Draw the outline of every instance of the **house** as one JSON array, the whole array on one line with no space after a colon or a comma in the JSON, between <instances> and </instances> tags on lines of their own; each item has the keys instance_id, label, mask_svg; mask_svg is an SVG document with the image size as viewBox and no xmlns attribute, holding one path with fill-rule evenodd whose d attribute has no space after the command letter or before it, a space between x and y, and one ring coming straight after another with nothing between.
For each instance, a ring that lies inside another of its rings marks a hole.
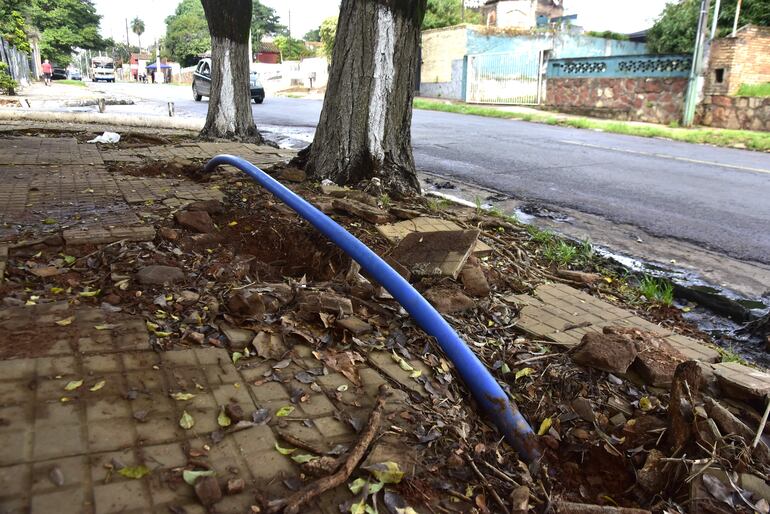
<instances>
[{"instance_id":1,"label":"house","mask_svg":"<svg viewBox=\"0 0 770 514\"><path fill-rule=\"evenodd\" d=\"M487 26L503 28L511 28L530 29L556 18L562 18L564 10L563 5L563 0L487 0L480 10Z\"/></svg>"},{"instance_id":2,"label":"house","mask_svg":"<svg viewBox=\"0 0 770 514\"><path fill-rule=\"evenodd\" d=\"M138 77L146 76L147 73L146 68L151 56L147 53L131 53L129 61L131 78L134 80L138 80Z\"/></svg>"},{"instance_id":3,"label":"house","mask_svg":"<svg viewBox=\"0 0 770 514\"><path fill-rule=\"evenodd\" d=\"M257 51L256 62L268 64L277 64L281 62L281 54L280 50L272 40L262 40Z\"/></svg>"}]
</instances>

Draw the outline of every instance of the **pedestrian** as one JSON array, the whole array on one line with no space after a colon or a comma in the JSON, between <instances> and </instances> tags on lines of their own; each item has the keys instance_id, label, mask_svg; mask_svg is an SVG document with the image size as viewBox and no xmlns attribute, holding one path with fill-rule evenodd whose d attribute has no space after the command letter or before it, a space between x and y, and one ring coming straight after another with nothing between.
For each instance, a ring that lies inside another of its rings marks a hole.
<instances>
[{"instance_id":1,"label":"pedestrian","mask_svg":"<svg viewBox=\"0 0 770 514\"><path fill-rule=\"evenodd\" d=\"M42 67L44 82L46 86L50 86L51 82L52 74L52 66L47 58L42 64Z\"/></svg>"}]
</instances>

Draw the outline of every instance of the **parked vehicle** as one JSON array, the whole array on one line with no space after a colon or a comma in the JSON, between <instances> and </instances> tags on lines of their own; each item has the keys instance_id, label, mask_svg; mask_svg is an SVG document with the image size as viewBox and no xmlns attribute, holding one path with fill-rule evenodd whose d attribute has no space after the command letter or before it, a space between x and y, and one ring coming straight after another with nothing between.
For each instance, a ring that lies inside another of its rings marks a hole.
<instances>
[{"instance_id":1,"label":"parked vehicle","mask_svg":"<svg viewBox=\"0 0 770 514\"><path fill-rule=\"evenodd\" d=\"M112 59L108 57L95 57L91 59L91 66L89 71L90 77L94 82L104 81L109 82L115 82L115 77L114 64Z\"/></svg>"},{"instance_id":2,"label":"parked vehicle","mask_svg":"<svg viewBox=\"0 0 770 514\"><path fill-rule=\"evenodd\" d=\"M201 101L202 97L210 97L211 91L211 58L204 58L198 64L193 74L192 90L195 101ZM260 82L258 73L252 70L250 73L250 97L255 103L259 104L263 103L265 96L264 88Z\"/></svg>"},{"instance_id":3,"label":"parked vehicle","mask_svg":"<svg viewBox=\"0 0 770 514\"><path fill-rule=\"evenodd\" d=\"M54 67L52 70L52 77L50 77L54 80L62 80L67 78L67 74L65 69L64 68Z\"/></svg>"},{"instance_id":4,"label":"parked vehicle","mask_svg":"<svg viewBox=\"0 0 770 514\"><path fill-rule=\"evenodd\" d=\"M81 70L73 69L68 71L68 78L71 80L78 80L78 81L82 80L82 75L80 71Z\"/></svg>"}]
</instances>

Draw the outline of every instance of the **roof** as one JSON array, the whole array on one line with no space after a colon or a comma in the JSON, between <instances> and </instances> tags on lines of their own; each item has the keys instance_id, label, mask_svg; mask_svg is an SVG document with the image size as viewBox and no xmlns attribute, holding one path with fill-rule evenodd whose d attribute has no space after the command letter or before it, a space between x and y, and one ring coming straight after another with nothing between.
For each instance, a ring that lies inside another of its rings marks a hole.
<instances>
[{"instance_id":1,"label":"roof","mask_svg":"<svg viewBox=\"0 0 770 514\"><path fill-rule=\"evenodd\" d=\"M258 53L273 53L280 54L280 50L274 42L261 42L258 49Z\"/></svg>"}]
</instances>

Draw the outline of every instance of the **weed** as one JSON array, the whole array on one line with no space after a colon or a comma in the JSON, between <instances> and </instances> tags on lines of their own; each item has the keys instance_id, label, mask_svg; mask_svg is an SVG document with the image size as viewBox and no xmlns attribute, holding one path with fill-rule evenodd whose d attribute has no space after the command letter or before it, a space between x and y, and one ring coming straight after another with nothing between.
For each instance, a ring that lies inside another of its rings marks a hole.
<instances>
[{"instance_id":1,"label":"weed","mask_svg":"<svg viewBox=\"0 0 770 514\"><path fill-rule=\"evenodd\" d=\"M479 196L475 196L474 200L476 209L476 214L477 216L481 216L483 212L482 201L482 200Z\"/></svg>"},{"instance_id":2,"label":"weed","mask_svg":"<svg viewBox=\"0 0 770 514\"><path fill-rule=\"evenodd\" d=\"M672 306L674 298L673 291L674 291L673 284L667 280L659 279L645 275L640 282L638 287L639 291L648 301L666 306Z\"/></svg>"},{"instance_id":3,"label":"weed","mask_svg":"<svg viewBox=\"0 0 770 514\"><path fill-rule=\"evenodd\" d=\"M595 253L592 245L589 239L584 239L577 247L577 256L576 261L583 265L587 265L591 263L595 257Z\"/></svg>"},{"instance_id":4,"label":"weed","mask_svg":"<svg viewBox=\"0 0 770 514\"><path fill-rule=\"evenodd\" d=\"M549 125L557 125L559 122L558 118L552 117L547 117L544 122Z\"/></svg>"},{"instance_id":5,"label":"weed","mask_svg":"<svg viewBox=\"0 0 770 514\"><path fill-rule=\"evenodd\" d=\"M739 89L736 95L737 96L764 97L770 97L770 82L766 83L760 84L742 84Z\"/></svg>"},{"instance_id":6,"label":"weed","mask_svg":"<svg viewBox=\"0 0 770 514\"><path fill-rule=\"evenodd\" d=\"M575 259L578 253L577 248L566 242L561 240L557 241L554 241L546 245L543 251L543 256L549 263L561 266L566 266L572 263Z\"/></svg>"},{"instance_id":7,"label":"weed","mask_svg":"<svg viewBox=\"0 0 770 514\"><path fill-rule=\"evenodd\" d=\"M438 199L434 198L428 198L427 201L426 205L429 211L434 212L438 212L440 209Z\"/></svg>"},{"instance_id":8,"label":"weed","mask_svg":"<svg viewBox=\"0 0 770 514\"><path fill-rule=\"evenodd\" d=\"M679 126L680 126L678 121L674 120L675 121L671 121L668 125L669 128L679 128Z\"/></svg>"},{"instance_id":9,"label":"weed","mask_svg":"<svg viewBox=\"0 0 770 514\"><path fill-rule=\"evenodd\" d=\"M721 356L721 362L726 363L735 362L744 365L748 364L740 355L735 352L734 348L731 344L730 348L724 348L718 347L717 350Z\"/></svg>"},{"instance_id":10,"label":"weed","mask_svg":"<svg viewBox=\"0 0 770 514\"><path fill-rule=\"evenodd\" d=\"M542 244L546 244L551 242L554 238L554 234L547 230L541 230L537 227L533 225L527 225L527 230L531 237L533 241Z\"/></svg>"},{"instance_id":11,"label":"weed","mask_svg":"<svg viewBox=\"0 0 770 514\"><path fill-rule=\"evenodd\" d=\"M391 200L388 194L382 194L379 198L379 202L382 208L387 209L391 204Z\"/></svg>"}]
</instances>

